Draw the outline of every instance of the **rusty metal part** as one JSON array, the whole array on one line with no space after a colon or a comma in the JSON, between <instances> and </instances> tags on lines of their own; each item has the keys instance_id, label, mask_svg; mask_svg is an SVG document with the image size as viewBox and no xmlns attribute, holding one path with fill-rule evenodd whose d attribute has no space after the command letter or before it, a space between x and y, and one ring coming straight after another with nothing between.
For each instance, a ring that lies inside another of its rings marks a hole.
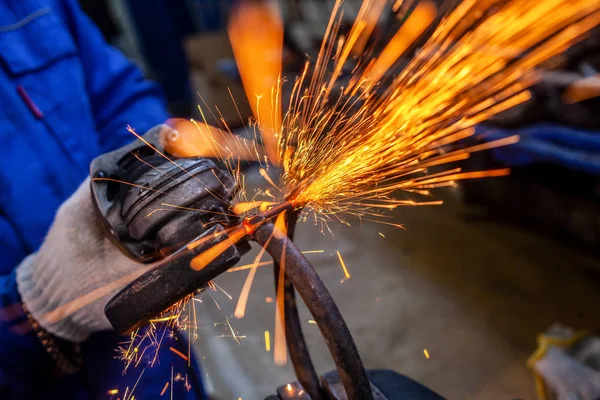
<instances>
[{"instance_id":1,"label":"rusty metal part","mask_svg":"<svg viewBox=\"0 0 600 400\"><path fill-rule=\"evenodd\" d=\"M298 313L294 286L286 275L284 278L284 308L286 336L286 341L291 361L300 385L310 399L315 400L325 399L326 395L320 385L319 378L311 359L304 337L301 324ZM293 241L294 234L299 211L293 212L287 214L288 238ZM274 270L275 290L277 294L280 270L280 266L278 260L274 259ZM298 389L295 393L301 393Z\"/></svg>"},{"instance_id":2,"label":"rusty metal part","mask_svg":"<svg viewBox=\"0 0 600 400\"><path fill-rule=\"evenodd\" d=\"M187 295L204 286L210 281L237 263L243 253L249 246L247 242L229 247L205 267L197 271L189 267L192 259L214 245L230 239L221 225L216 225L197 239L203 244L191 248L185 247L165 259L131 283L110 299L105 308L105 313L114 329L123 334L128 334L165 310Z\"/></svg>"},{"instance_id":3,"label":"rusty metal part","mask_svg":"<svg viewBox=\"0 0 600 400\"><path fill-rule=\"evenodd\" d=\"M285 251L284 264L285 273L304 301L316 322L328 346L335 363L349 400L368 400L373 399L370 383L355 344L339 310L325 286L312 266L300 251L288 237L280 238L273 235L274 227L273 223L267 222L255 231L254 238L275 260L281 260Z\"/></svg>"}]
</instances>

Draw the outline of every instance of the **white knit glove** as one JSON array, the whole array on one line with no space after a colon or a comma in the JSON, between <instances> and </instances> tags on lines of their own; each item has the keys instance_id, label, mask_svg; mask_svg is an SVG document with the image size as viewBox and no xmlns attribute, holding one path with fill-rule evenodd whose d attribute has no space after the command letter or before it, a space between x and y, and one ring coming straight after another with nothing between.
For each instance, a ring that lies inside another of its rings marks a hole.
<instances>
[{"instance_id":1,"label":"white knit glove","mask_svg":"<svg viewBox=\"0 0 600 400\"><path fill-rule=\"evenodd\" d=\"M600 372L588 366L569 355L563 350L552 346L544 357L535 364L535 371L542 376L546 385L552 392L557 400L595 400L600 399Z\"/></svg>"},{"instance_id":2,"label":"white knit glove","mask_svg":"<svg viewBox=\"0 0 600 400\"><path fill-rule=\"evenodd\" d=\"M595 400L600 399L600 338L596 336L586 336L577 340L579 333L572 328L555 323L546 331L541 339L541 343L555 343L548 346L542 358L536 360L532 366L536 373L542 378L547 390L552 393L552 398L558 400Z\"/></svg>"},{"instance_id":3,"label":"white knit glove","mask_svg":"<svg viewBox=\"0 0 600 400\"><path fill-rule=\"evenodd\" d=\"M96 215L91 196L90 181L88 177L80 186L74 194L61 205L44 242L38 252L27 257L17 268L16 272L18 289L25 304L34 318L49 332L59 337L76 342L84 341L92 332L112 329L104 313L105 304L117 291L147 270L149 266L135 262L126 256L113 244L105 233L101 222Z\"/></svg>"}]
</instances>

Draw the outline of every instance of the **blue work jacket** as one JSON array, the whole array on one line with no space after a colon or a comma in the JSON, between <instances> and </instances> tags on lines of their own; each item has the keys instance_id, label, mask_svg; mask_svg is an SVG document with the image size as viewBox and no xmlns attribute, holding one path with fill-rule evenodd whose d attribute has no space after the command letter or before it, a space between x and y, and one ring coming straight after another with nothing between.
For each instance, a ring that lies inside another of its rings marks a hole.
<instances>
[{"instance_id":1,"label":"blue work jacket","mask_svg":"<svg viewBox=\"0 0 600 400\"><path fill-rule=\"evenodd\" d=\"M0 360L0 399L123 399L126 389L138 399L158 398L166 383L170 383L165 396L177 399L204 398L202 384L192 377L200 372L188 367L188 362L168 349L176 344L162 343L158 365L147 369L144 362L123 376L123 366L116 356L116 347L125 339L110 332L95 334L82 345L83 365L81 372L68 376L55 376L51 362L23 314L15 280L15 268L27 255L36 251L43 241L58 207L78 186L88 174L90 161L96 156L122 146L134 139L125 129L128 124L141 133L168 118L159 90L154 85L144 80L140 72L117 51L105 43L100 33L80 9L76 0L0 0ZM184 378L171 381L172 372Z\"/></svg>"}]
</instances>

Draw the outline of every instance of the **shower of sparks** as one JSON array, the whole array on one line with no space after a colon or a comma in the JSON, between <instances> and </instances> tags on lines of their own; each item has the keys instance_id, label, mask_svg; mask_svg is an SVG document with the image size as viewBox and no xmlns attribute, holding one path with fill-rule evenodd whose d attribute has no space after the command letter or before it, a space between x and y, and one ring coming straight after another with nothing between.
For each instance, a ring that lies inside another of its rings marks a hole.
<instances>
[{"instance_id":1,"label":"shower of sparks","mask_svg":"<svg viewBox=\"0 0 600 400\"><path fill-rule=\"evenodd\" d=\"M495 114L530 99L526 88L538 80L537 68L579 39L599 22L599 3L586 0L554 0L531 2L525 0L495 1L466 0L445 16L418 53L399 74L384 84L370 78L381 76L374 69L381 57L360 63L341 94L334 94L332 82L338 77L325 77L325 64L333 64L332 69L344 62L344 46L352 45L349 37L341 50L335 48L336 40L325 38L310 83L306 84L306 73L296 82L289 110L285 117L278 149L285 169L281 177L287 199L299 207L310 207L318 212L331 215L350 214L361 217L378 214L377 210L392 209L406 203L392 195L399 190L411 193L428 194L431 188L446 186L459 179L506 175L508 169L473 173L454 168L431 174L428 168L466 159L471 152L517 142L517 137L457 150L444 151L444 147L472 135L474 126ZM412 14L404 24L425 24L430 22L431 7L426 13ZM330 36L334 37L339 22L335 9L328 30ZM393 41L381 53L386 54Z\"/></svg>"},{"instance_id":2,"label":"shower of sparks","mask_svg":"<svg viewBox=\"0 0 600 400\"><path fill-rule=\"evenodd\" d=\"M172 121L173 129L160 139L167 153L180 156L204 156L220 158L241 186L231 211L240 216L265 211L279 203L288 202L297 209L305 209L302 220L311 215L328 229L327 224L335 219L347 225L349 216L397 227L403 226L386 220L385 212L401 206L434 205L443 203L429 198L432 189L453 186L460 180L508 175L509 169L466 172L455 164L468 159L471 153L519 142L517 136L465 147L463 140L474 135L476 125L498 113L527 101L531 97L526 88L537 82L556 56L584 37L600 23L600 3L587 0L548 0L541 2L522 0L465 0L452 9L438 10L432 1L397 1L394 6L408 16L381 52L373 52L368 40L383 10L378 1L364 1L348 34L344 37L338 34L342 21L341 0L336 0L321 47L314 63L307 62L300 76L293 82L287 110L282 114L282 87L281 64L283 24L272 2L240 2L232 13L228 31L242 79L254 116L249 129L255 136L254 140L235 136L223 122L223 130L209 125L205 110L199 107L202 121ZM191 268L200 270L233 243L238 242L257 227L242 225L227 229L228 238L194 259ZM257 161L267 188L247 194L241 162ZM279 364L284 360L281 293L277 293L274 352ZM252 265L245 266L250 272L241 293L235 315L244 316L248 295L257 267L263 264L258 256ZM346 280L351 276L338 252ZM348 79L342 72L350 64L352 73ZM408 55L419 43L420 48L410 60ZM396 70L399 60L405 60L403 69ZM236 341L239 336L231 329L231 335Z\"/></svg>"},{"instance_id":3,"label":"shower of sparks","mask_svg":"<svg viewBox=\"0 0 600 400\"><path fill-rule=\"evenodd\" d=\"M231 14L229 32L236 60L256 121L252 126L262 139L262 145L209 126L207 121L190 123L166 142L167 151L175 154L204 155L197 141L211 144L210 149L231 166L235 176L243 184L244 179L236 164L241 160L253 160L262 163L261 174L271 188L258 193L274 202L290 201L294 206L312 212L316 220L326 223L334 218L344 223L347 215L400 227L383 219L385 211L401 206L441 204L427 199L432 189L452 185L459 180L507 175L508 169L477 172L466 172L451 164L467 159L470 153L519 142L516 136L464 148L462 140L472 136L476 125L496 114L530 99L527 88L539 80L543 69L551 67L550 60L584 37L600 22L600 3L587 0L550 0L539 2L524 0L465 0L450 11L439 11L432 1L396 1L394 8L411 7L411 12L384 49L376 54L366 43L384 9L379 1L364 1L348 34L344 36L337 34L342 22L342 1L335 3L320 50L314 63L307 62L303 71L293 83L288 110L281 116L281 89L284 81L281 76L282 22L271 2L242 2ZM233 210L246 211L259 207L261 203L253 198L235 206ZM406 59L420 39L420 48L399 72L395 67L400 59ZM352 73L349 79L342 72L350 64ZM269 164L282 167L271 172Z\"/></svg>"}]
</instances>

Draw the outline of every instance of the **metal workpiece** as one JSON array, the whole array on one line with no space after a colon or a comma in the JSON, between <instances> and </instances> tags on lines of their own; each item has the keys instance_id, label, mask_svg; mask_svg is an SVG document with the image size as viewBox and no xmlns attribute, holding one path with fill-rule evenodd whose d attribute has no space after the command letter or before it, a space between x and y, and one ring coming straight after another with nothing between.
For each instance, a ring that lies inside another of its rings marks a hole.
<instances>
[{"instance_id":1,"label":"metal workpiece","mask_svg":"<svg viewBox=\"0 0 600 400\"><path fill-rule=\"evenodd\" d=\"M288 277L284 275L284 288L283 288L286 341L292 365L302 390L296 390L295 393L305 393L311 400L319 400L327 398L320 384L319 377L311 359L304 336L298 312L294 286ZM299 211L286 213L287 221L287 235L289 239L293 241ZM278 292L280 269L279 260L274 259L274 271L275 291ZM290 391L286 390L287 395L291 395Z\"/></svg>"},{"instance_id":2,"label":"metal workpiece","mask_svg":"<svg viewBox=\"0 0 600 400\"><path fill-rule=\"evenodd\" d=\"M361 359L351 335L340 312L327 289L312 266L300 251L287 236L281 237L274 235L274 226L272 222L267 222L254 231L254 240L266 249L273 258L281 263L286 275L302 298L317 324L323 336L336 365L348 399L353 400L368 400L373 398L369 381Z\"/></svg>"},{"instance_id":3,"label":"metal workpiece","mask_svg":"<svg viewBox=\"0 0 600 400\"><path fill-rule=\"evenodd\" d=\"M163 260L158 264L135 280L110 299L105 308L105 313L114 329L123 334L128 334L158 315L186 296L194 292L237 263L240 259L242 254L249 249L248 243L244 241L237 245L231 244L226 250L200 270L195 270L190 267L191 260L208 249L222 242L230 240L224 229L220 225L216 225L197 239L200 244L194 247L189 246L181 249Z\"/></svg>"}]
</instances>

